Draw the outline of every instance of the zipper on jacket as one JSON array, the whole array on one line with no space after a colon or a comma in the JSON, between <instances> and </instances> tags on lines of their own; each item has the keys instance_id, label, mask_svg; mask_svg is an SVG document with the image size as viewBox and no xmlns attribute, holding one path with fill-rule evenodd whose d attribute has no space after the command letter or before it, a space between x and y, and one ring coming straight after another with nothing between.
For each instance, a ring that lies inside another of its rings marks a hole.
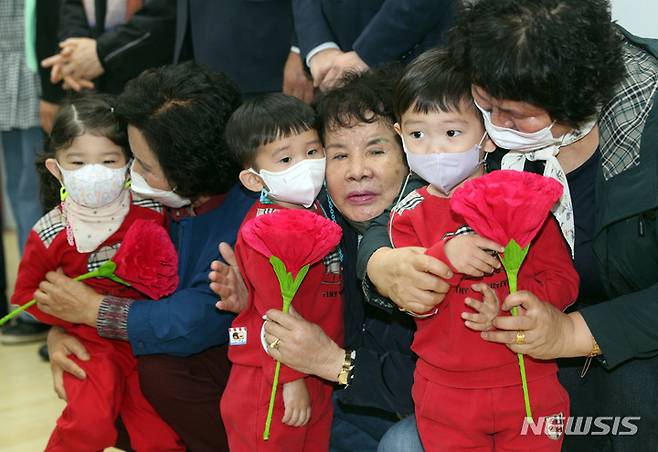
<instances>
[{"instance_id":1,"label":"zipper on jacket","mask_svg":"<svg viewBox=\"0 0 658 452\"><path fill-rule=\"evenodd\" d=\"M638 229L638 233L640 237L644 237L645 235L645 227L644 222L642 214L639 218Z\"/></svg>"},{"instance_id":2,"label":"zipper on jacket","mask_svg":"<svg viewBox=\"0 0 658 452\"><path fill-rule=\"evenodd\" d=\"M104 62L107 62L121 53L137 45L151 36L151 32L147 32L137 39L127 43L111 52L105 57Z\"/></svg>"}]
</instances>

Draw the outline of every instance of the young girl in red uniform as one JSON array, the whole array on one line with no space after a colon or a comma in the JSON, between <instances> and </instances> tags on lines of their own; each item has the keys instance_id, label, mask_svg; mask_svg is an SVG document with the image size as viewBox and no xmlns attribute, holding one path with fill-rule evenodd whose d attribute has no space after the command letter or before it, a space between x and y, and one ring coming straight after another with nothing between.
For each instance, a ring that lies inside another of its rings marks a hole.
<instances>
[{"instance_id":1,"label":"young girl in red uniform","mask_svg":"<svg viewBox=\"0 0 658 452\"><path fill-rule=\"evenodd\" d=\"M31 300L47 272L60 270L72 277L94 270L114 255L129 227L139 218L164 224L162 210L158 203L132 195L127 187L129 153L126 132L114 116L110 97L95 95L78 99L60 109L55 120L50 140L50 151L44 164L50 173L42 183L45 201L54 187L55 177L62 188L62 202L38 221L28 237L11 302L20 306ZM106 339L98 336L96 329L86 325L69 323L42 312L35 305L27 311L42 322L62 327L81 341L89 353L90 359L84 362L72 357L87 374L82 381L65 372L63 381L68 400L46 447L46 451L81 452L102 450L115 444L117 434L115 424L119 415L128 431L133 449L141 451L181 451L185 450L174 431L162 420L143 396L139 384L135 359L128 342ZM135 290L107 279L92 278L84 281L101 294L140 299L144 296Z\"/></svg>"},{"instance_id":2,"label":"young girl in red uniform","mask_svg":"<svg viewBox=\"0 0 658 452\"><path fill-rule=\"evenodd\" d=\"M281 309L282 303L279 283L267 258L248 246L239 232L235 250L241 274L249 291L249 306L234 320L230 335L229 357L233 364L229 380L221 401L221 412L232 452L252 451L328 451L332 414L332 385L314 376L307 376L282 365L280 375L283 390L277 391L269 441L262 438L276 362L267 354L267 347L277 347L277 342L268 345L261 340L264 313L269 309ZM315 127L315 115L312 109L297 99L281 94L272 94L246 103L237 109L227 124L226 137L229 145L245 168L240 174L240 180L247 189L262 193L260 199L246 216L244 221L282 209L310 209L321 215L322 211L315 200L323 184L325 164L324 151ZM334 341L341 342L343 320L342 313L340 260L336 252L311 266L293 301L293 308L308 321L318 324Z\"/></svg>"},{"instance_id":3,"label":"young girl in red uniform","mask_svg":"<svg viewBox=\"0 0 658 452\"><path fill-rule=\"evenodd\" d=\"M412 347L418 358L413 389L417 422L422 443L427 451L460 450L560 450L562 439L559 429L551 433L520 435L525 417L523 396L517 356L506 347L481 340L479 331L491 328L493 319L499 312L498 300L502 300L509 294L508 281L499 261L492 254L503 251L503 246L475 235L460 216L450 210L449 201L451 195L464 181L484 174L485 152L494 150L495 146L486 136L482 118L471 97L469 79L456 68L446 51L437 50L426 53L408 67L396 90L396 105L399 121L394 127L402 138L410 169L429 183L426 187L413 191L393 208L389 221L391 241L395 247L420 246L428 248L428 252L450 266L455 276L449 281L452 287L435 311L417 316L417 328ZM550 217L537 235L519 275L518 290L528 290L562 310L577 299L578 281L565 241L554 219ZM570 414L568 396L557 380L555 363L526 357L526 368L533 415L546 417L548 422L556 426Z\"/></svg>"}]
</instances>

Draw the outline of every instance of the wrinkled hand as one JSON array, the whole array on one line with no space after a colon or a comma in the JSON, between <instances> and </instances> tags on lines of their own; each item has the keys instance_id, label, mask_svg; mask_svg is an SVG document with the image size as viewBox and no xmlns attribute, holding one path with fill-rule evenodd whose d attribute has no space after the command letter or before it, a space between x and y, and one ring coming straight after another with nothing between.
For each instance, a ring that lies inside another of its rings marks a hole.
<instances>
[{"instance_id":1,"label":"wrinkled hand","mask_svg":"<svg viewBox=\"0 0 658 452\"><path fill-rule=\"evenodd\" d=\"M248 291L245 285L240 272L235 255L231 247L226 243L222 242L219 246L219 250L224 262L214 260L211 264L211 271L209 275L211 290L221 298L216 304L216 307L221 310L235 313L239 313L247 307L248 299Z\"/></svg>"},{"instance_id":2,"label":"wrinkled hand","mask_svg":"<svg viewBox=\"0 0 658 452\"><path fill-rule=\"evenodd\" d=\"M284 415L281 421L286 425L294 427L299 427L307 424L311 416L311 400L303 378L283 384Z\"/></svg>"},{"instance_id":3,"label":"wrinkled hand","mask_svg":"<svg viewBox=\"0 0 658 452\"><path fill-rule=\"evenodd\" d=\"M290 52L284 67L283 89L283 93L289 95L296 97L308 104L312 103L314 96L313 82L307 75L304 69L304 64L299 54L294 52Z\"/></svg>"},{"instance_id":4,"label":"wrinkled hand","mask_svg":"<svg viewBox=\"0 0 658 452\"><path fill-rule=\"evenodd\" d=\"M486 284L482 283L472 284L472 289L483 294L483 302L470 298L465 298L465 304L475 310L478 313L463 312L462 317L465 321L465 325L469 328L476 331L487 331L492 329L494 319L499 315L499 301L496 293Z\"/></svg>"},{"instance_id":5,"label":"wrinkled hand","mask_svg":"<svg viewBox=\"0 0 658 452\"><path fill-rule=\"evenodd\" d=\"M59 105L43 100L39 100L39 111L40 123L42 128L46 134L50 134L51 132L55 117L59 109Z\"/></svg>"},{"instance_id":6,"label":"wrinkled hand","mask_svg":"<svg viewBox=\"0 0 658 452\"><path fill-rule=\"evenodd\" d=\"M475 277L481 277L487 274L493 273L494 269L498 269L502 266L497 256L492 256L489 251L500 252L504 252L504 247L490 240L481 237L475 234L464 234L452 238L445 243L445 253L453 267L460 273Z\"/></svg>"},{"instance_id":7,"label":"wrinkled hand","mask_svg":"<svg viewBox=\"0 0 658 452\"><path fill-rule=\"evenodd\" d=\"M489 341L506 344L511 351L529 355L537 359L554 359L562 357L585 356L591 349L591 336L587 327L579 313L565 314L550 304L540 300L530 292L524 291L519 291L508 296L502 306L502 310L509 311L515 306L519 306L519 316L499 316L494 321L494 326L498 331L481 332L482 338ZM523 331L525 335L525 344L519 345L515 344L517 331ZM576 329L587 332L576 334Z\"/></svg>"},{"instance_id":8,"label":"wrinkled hand","mask_svg":"<svg viewBox=\"0 0 658 452\"><path fill-rule=\"evenodd\" d=\"M343 54L343 52L337 49L326 49L315 54L309 61L309 66L313 81L313 87L319 88L328 73L332 67L335 59L339 56Z\"/></svg>"},{"instance_id":9,"label":"wrinkled hand","mask_svg":"<svg viewBox=\"0 0 658 452\"><path fill-rule=\"evenodd\" d=\"M77 324L85 324L95 328L99 306L104 297L83 283L69 278L59 270L56 272L47 272L45 281L40 282L38 290L34 294L39 309L43 312L65 321Z\"/></svg>"},{"instance_id":10,"label":"wrinkled hand","mask_svg":"<svg viewBox=\"0 0 658 452\"><path fill-rule=\"evenodd\" d=\"M307 321L291 308L288 314L278 310L270 310L266 312L267 320L265 324L266 340L269 345L278 338L280 343L276 349L269 348L269 353L273 358L302 373L318 376L332 382L336 382L344 360L345 351L341 348L330 338L324 332L319 326Z\"/></svg>"},{"instance_id":11,"label":"wrinkled hand","mask_svg":"<svg viewBox=\"0 0 658 452\"><path fill-rule=\"evenodd\" d=\"M49 357L54 389L59 398L66 401L67 397L64 386L63 379L64 372L68 372L77 378L82 380L86 378L86 372L68 356L72 354L82 361L89 361L90 357L81 342L76 338L65 333L64 330L58 327L52 327L49 332L47 342Z\"/></svg>"},{"instance_id":12,"label":"wrinkled hand","mask_svg":"<svg viewBox=\"0 0 658 452\"><path fill-rule=\"evenodd\" d=\"M350 51L336 57L330 69L322 80L319 86L322 91L327 91L335 88L340 81L347 73L352 72L360 73L368 70L368 66L359 56L355 51Z\"/></svg>"},{"instance_id":13,"label":"wrinkled hand","mask_svg":"<svg viewBox=\"0 0 658 452\"><path fill-rule=\"evenodd\" d=\"M426 248L416 247L395 248L380 248L371 257L368 263L367 272L369 278L380 294L392 300L400 308L420 314L432 311L444 298L450 287L444 280L453 277L452 273L446 264L433 257L424 254Z\"/></svg>"}]
</instances>

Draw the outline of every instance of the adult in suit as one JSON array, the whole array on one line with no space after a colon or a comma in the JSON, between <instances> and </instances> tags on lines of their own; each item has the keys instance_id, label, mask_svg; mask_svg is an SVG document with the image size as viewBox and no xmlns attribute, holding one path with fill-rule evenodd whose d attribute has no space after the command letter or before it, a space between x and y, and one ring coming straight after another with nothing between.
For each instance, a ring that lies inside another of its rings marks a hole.
<instances>
[{"instance_id":1,"label":"adult in suit","mask_svg":"<svg viewBox=\"0 0 658 452\"><path fill-rule=\"evenodd\" d=\"M324 91L331 88L348 71L361 71L393 61L408 61L425 50L440 44L442 35L453 23L456 4L455 0L361 0L357 1L337 0L293 0L295 26L301 54L310 69L314 85Z\"/></svg>"},{"instance_id":2,"label":"adult in suit","mask_svg":"<svg viewBox=\"0 0 658 452\"><path fill-rule=\"evenodd\" d=\"M264 93L284 91L310 102L312 95L312 86L303 73L303 66L298 50L293 46L294 30L291 0L178 0L174 62L190 59L227 74L238 85L243 96L249 97ZM284 81L284 68L287 75Z\"/></svg>"}]
</instances>

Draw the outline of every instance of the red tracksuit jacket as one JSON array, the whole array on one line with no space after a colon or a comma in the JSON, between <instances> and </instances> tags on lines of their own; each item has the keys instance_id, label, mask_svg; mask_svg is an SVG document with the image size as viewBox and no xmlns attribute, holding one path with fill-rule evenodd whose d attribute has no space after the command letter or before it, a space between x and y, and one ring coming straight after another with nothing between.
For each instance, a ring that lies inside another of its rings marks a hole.
<instances>
[{"instance_id":1,"label":"red tracksuit jacket","mask_svg":"<svg viewBox=\"0 0 658 452\"><path fill-rule=\"evenodd\" d=\"M508 386L520 383L517 356L505 346L483 340L479 333L466 327L461 316L462 312L475 312L464 303L466 296L481 301L481 294L472 290L471 286L478 282L486 283L495 290L501 304L509 293L507 278L503 269L482 278L472 278L456 272L445 255L444 248L448 234L453 233L466 224L464 219L450 210L449 199L430 195L424 187L409 194L391 214L390 223L392 240L395 247L420 246L428 248L427 252L450 266L455 275L449 282L452 287L439 307L437 314L425 319L416 319L417 327L412 348L419 357L416 370L427 379L436 383L457 388L487 388ZM536 236L519 274L518 290L527 290L562 310L574 302L577 296L579 279L573 265L567 246L555 221L551 216ZM557 372L557 366L552 362L544 362L525 356L528 382Z\"/></svg>"},{"instance_id":2,"label":"red tracksuit jacket","mask_svg":"<svg viewBox=\"0 0 658 452\"><path fill-rule=\"evenodd\" d=\"M133 198L129 212L118 230L91 253L79 253L75 247L68 244L64 220L59 205L39 220L31 231L26 242L24 253L19 267L15 289L11 299L11 304L22 305L34 298L34 294L40 282L44 280L46 273L61 268L66 275L73 278L95 269L114 255L128 229L136 219L151 220L165 227L165 220L160 205L150 200ZM129 298L143 299L144 295L133 289L104 278L90 278L84 282L101 294ZM95 328L82 325L75 325L41 312L36 305L26 310L43 323L59 326L84 338L98 338Z\"/></svg>"}]
</instances>

